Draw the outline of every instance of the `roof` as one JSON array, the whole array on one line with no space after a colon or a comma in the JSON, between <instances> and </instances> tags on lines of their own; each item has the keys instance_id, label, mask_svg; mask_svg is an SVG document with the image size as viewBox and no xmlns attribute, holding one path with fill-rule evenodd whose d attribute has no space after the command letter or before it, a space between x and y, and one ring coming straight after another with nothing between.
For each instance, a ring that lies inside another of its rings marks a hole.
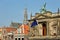
<instances>
[{"instance_id":1,"label":"roof","mask_svg":"<svg viewBox=\"0 0 60 40\"><path fill-rule=\"evenodd\" d=\"M32 19L28 20L29 21L33 21L35 18L36 20L47 19L58 18L60 18L60 13L59 15L57 14L51 14L50 16L42 14L38 14L40 15L36 16ZM41 18L38 17L43 16L44 18L41 17Z\"/></svg>"},{"instance_id":2,"label":"roof","mask_svg":"<svg viewBox=\"0 0 60 40\"><path fill-rule=\"evenodd\" d=\"M46 13L53 13L50 11L46 11Z\"/></svg>"},{"instance_id":3,"label":"roof","mask_svg":"<svg viewBox=\"0 0 60 40\"><path fill-rule=\"evenodd\" d=\"M6 28L7 32L16 31L16 28Z\"/></svg>"},{"instance_id":4,"label":"roof","mask_svg":"<svg viewBox=\"0 0 60 40\"><path fill-rule=\"evenodd\" d=\"M18 28L6 27L5 30L6 28L6 32L10 32L18 30L16 29Z\"/></svg>"}]
</instances>

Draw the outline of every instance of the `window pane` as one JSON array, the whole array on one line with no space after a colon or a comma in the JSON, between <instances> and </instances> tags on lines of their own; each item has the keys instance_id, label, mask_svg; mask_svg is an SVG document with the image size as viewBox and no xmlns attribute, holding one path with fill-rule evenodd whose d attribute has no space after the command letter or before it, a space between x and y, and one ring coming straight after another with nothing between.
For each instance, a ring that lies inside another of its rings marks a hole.
<instances>
[{"instance_id":1,"label":"window pane","mask_svg":"<svg viewBox=\"0 0 60 40\"><path fill-rule=\"evenodd\" d=\"M24 40L24 38L21 39Z\"/></svg>"},{"instance_id":2,"label":"window pane","mask_svg":"<svg viewBox=\"0 0 60 40\"><path fill-rule=\"evenodd\" d=\"M20 40L20 38L17 39Z\"/></svg>"},{"instance_id":3,"label":"window pane","mask_svg":"<svg viewBox=\"0 0 60 40\"><path fill-rule=\"evenodd\" d=\"M17 40L17 38L14 39Z\"/></svg>"}]
</instances>

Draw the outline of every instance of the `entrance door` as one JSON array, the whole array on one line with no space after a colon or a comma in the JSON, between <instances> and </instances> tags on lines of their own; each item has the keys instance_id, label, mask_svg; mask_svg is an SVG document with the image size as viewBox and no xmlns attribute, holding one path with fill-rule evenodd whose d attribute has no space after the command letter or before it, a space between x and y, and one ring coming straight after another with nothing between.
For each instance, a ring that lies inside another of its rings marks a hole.
<instances>
[{"instance_id":1,"label":"entrance door","mask_svg":"<svg viewBox=\"0 0 60 40\"><path fill-rule=\"evenodd\" d=\"M47 34L47 30L46 23L44 23L42 24L43 28L43 36L46 36Z\"/></svg>"},{"instance_id":2,"label":"entrance door","mask_svg":"<svg viewBox=\"0 0 60 40\"><path fill-rule=\"evenodd\" d=\"M45 36L47 35L47 25L46 21L42 21L44 22L38 22L38 24L41 24L42 28L42 35ZM41 31L41 30L40 29L40 31Z\"/></svg>"}]
</instances>

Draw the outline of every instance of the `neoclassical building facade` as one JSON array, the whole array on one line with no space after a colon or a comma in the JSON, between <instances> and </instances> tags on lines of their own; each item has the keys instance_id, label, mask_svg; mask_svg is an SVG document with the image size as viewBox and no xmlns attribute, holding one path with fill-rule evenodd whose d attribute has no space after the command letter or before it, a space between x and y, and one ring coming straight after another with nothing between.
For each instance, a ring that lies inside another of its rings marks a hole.
<instances>
[{"instance_id":1,"label":"neoclassical building facade","mask_svg":"<svg viewBox=\"0 0 60 40\"><path fill-rule=\"evenodd\" d=\"M44 11L43 9L41 13L35 13L35 16L32 16L32 14L29 21L28 19L29 26L31 26L32 23L35 19L37 22L39 24L34 27L30 27L30 34L29 33L30 37L40 36L38 37L45 36L59 36L60 34L60 13L58 8L58 12L53 13L50 11Z\"/></svg>"}]
</instances>

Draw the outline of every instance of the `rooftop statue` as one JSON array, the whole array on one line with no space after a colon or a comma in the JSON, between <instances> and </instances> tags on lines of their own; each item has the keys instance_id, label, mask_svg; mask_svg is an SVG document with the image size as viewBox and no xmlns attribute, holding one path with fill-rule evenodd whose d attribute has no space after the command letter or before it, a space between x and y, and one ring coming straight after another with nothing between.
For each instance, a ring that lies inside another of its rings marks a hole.
<instances>
[{"instance_id":1,"label":"rooftop statue","mask_svg":"<svg viewBox=\"0 0 60 40\"><path fill-rule=\"evenodd\" d=\"M41 9L41 13L45 13L46 11L46 2Z\"/></svg>"}]
</instances>

